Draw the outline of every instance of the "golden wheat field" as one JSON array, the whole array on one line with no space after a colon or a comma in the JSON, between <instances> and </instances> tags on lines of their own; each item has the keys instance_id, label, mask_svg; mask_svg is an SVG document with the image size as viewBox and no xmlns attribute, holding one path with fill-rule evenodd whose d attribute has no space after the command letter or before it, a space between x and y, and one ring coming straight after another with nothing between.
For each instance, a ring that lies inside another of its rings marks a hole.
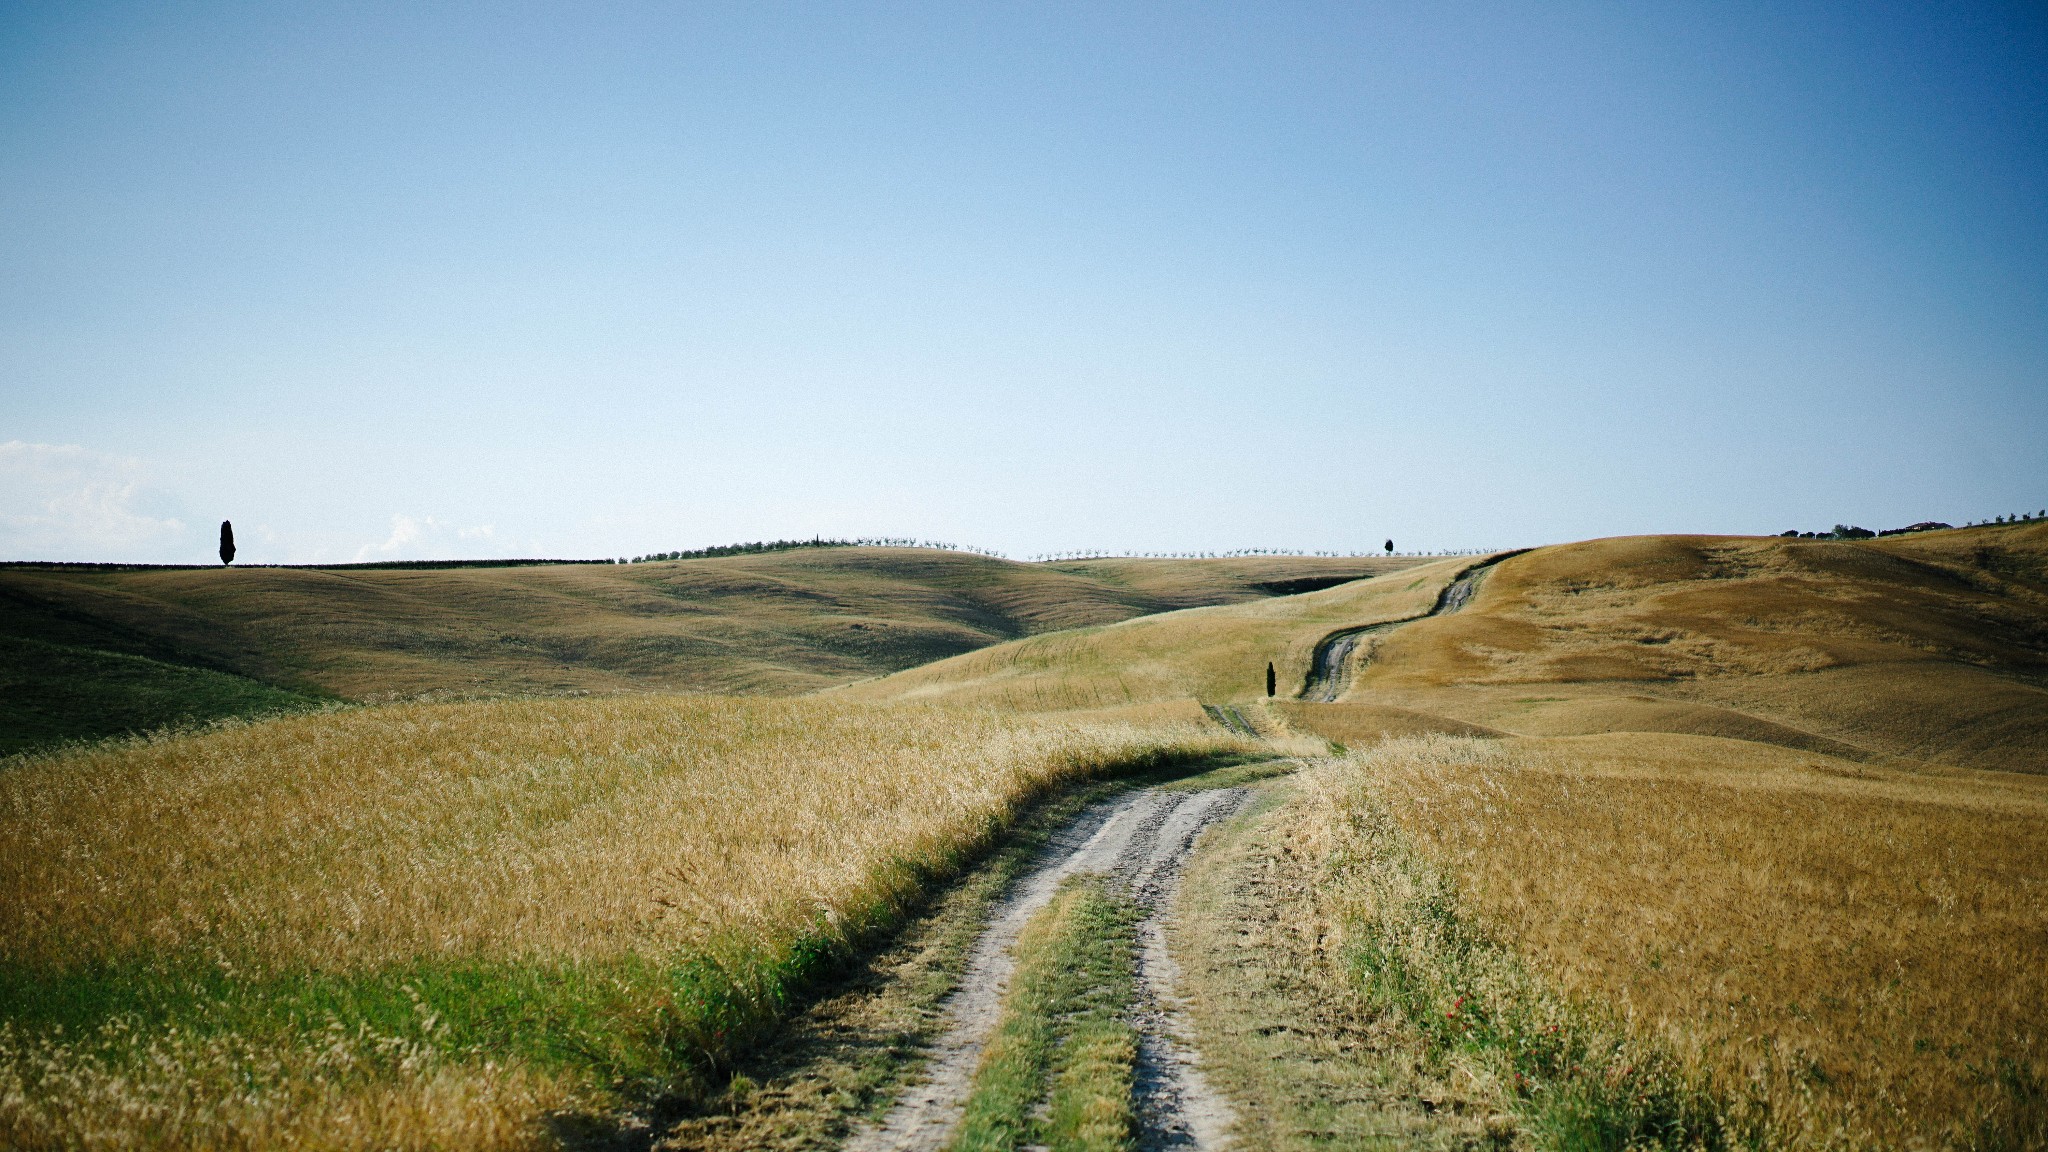
<instances>
[{"instance_id":1,"label":"golden wheat field","mask_svg":"<svg viewBox=\"0 0 2048 1152\"><path fill-rule=\"evenodd\" d=\"M1274 565L1201 576L1173 563L1083 561L1018 578L972 563L839 552L708 569L684 562L446 581L381 575L356 593L468 599L491 581L528 582L513 608L547 617L546 596L597 593L701 630L717 622L691 599L746 601L744 625L823 652L915 618L995 634L1079 623L802 698L647 695L378 705L307 713L8 760L0 789L0 1145L30 1148L512 1148L613 1139L618 1117L667 1093L711 1101L733 1056L761 1042L833 964L887 938L931 891L1000 837L1022 807L1080 780L1171 759L1255 750L1203 712L1208 703L1261 733L1257 751L1318 760L1331 740L1350 750L1311 769L1289 813L1341 855L1379 842L1337 835L1346 804L1374 806L1449 883L1456 907L1507 948L1498 985L1552 1013L1567 1001L1602 1021L1617 1086L1644 1075L1625 1053L1665 1052L1764 1145L1801 1149L2048 1147L2048 776L2039 774L2048 714L2048 531L2023 525L1866 543L1682 537L1597 541L1518 554L1490 569L1463 610L1402 625L1363 650L1339 703L1294 701L1319 641L1343 629L1422 617L1472 558L1443 560L1303 594L1268 596ZM412 660L410 639L357 667L347 645L380 642L349 616L328 655L367 685ZM1183 595L1240 601L1100 623ZM803 683L845 680L882 649L864 649ZM1270 660L1283 699L1262 700Z\"/></svg>"},{"instance_id":2,"label":"golden wheat field","mask_svg":"<svg viewBox=\"0 0 2048 1152\"><path fill-rule=\"evenodd\" d=\"M660 1061L709 1056L773 1014L783 981L809 954L885 928L919 890L996 835L1032 797L1117 767L1239 746L1190 724L1091 724L931 708L876 708L812 701L643 696L605 699L396 705L301 716L29 760L0 776L0 966L13 1020L0 1035L0 1143L21 1147L485 1147L542 1141L542 1115L594 1104L615 1077L688 1072ZM602 1058L555 1051L561 1031L572 1041L621 1049Z\"/></svg>"},{"instance_id":3,"label":"golden wheat field","mask_svg":"<svg viewBox=\"0 0 2048 1152\"><path fill-rule=\"evenodd\" d=\"M1457 878L1463 903L1553 985L1677 1051L1782 1148L2039 1147L2048 1129L2048 889L2048 780L1996 772L1911 773L1709 737L1632 734L1551 739L1481 740L1435 736L1393 740L1334 764L1330 794L1353 790L1387 806L1424 854Z\"/></svg>"}]
</instances>

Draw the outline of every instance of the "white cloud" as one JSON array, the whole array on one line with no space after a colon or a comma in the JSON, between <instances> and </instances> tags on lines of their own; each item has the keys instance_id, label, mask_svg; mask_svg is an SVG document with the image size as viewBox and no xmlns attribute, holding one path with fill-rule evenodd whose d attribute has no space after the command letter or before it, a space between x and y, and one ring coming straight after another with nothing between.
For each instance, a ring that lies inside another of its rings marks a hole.
<instances>
[{"instance_id":1,"label":"white cloud","mask_svg":"<svg viewBox=\"0 0 2048 1152\"><path fill-rule=\"evenodd\" d=\"M475 555L476 541L490 542L496 532L493 525L459 527L431 516L419 517L395 513L391 518L391 532L381 543L363 544L354 558L356 562L395 560L482 558Z\"/></svg>"},{"instance_id":2,"label":"white cloud","mask_svg":"<svg viewBox=\"0 0 2048 1152\"><path fill-rule=\"evenodd\" d=\"M139 460L96 453L78 445L50 445L13 440L0 444L0 559L133 561L140 560L191 560L192 537L184 521L165 512L166 495L147 486L144 465Z\"/></svg>"}]
</instances>

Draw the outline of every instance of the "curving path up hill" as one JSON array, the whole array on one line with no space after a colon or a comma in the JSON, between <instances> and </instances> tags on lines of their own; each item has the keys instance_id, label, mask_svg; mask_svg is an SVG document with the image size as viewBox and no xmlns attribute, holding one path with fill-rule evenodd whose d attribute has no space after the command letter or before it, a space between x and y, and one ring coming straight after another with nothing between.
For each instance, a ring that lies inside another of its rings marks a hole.
<instances>
[{"instance_id":1,"label":"curving path up hill","mask_svg":"<svg viewBox=\"0 0 2048 1152\"><path fill-rule=\"evenodd\" d=\"M1470 602L1480 582L1492 566L1529 550L1519 549L1486 557L1465 568L1443 589L1429 612L1418 616L1332 632L1319 642L1312 656L1307 677L1298 699L1319 703L1334 703L1348 686L1355 652L1364 644L1366 661L1382 635L1418 620L1454 613Z\"/></svg>"}]
</instances>

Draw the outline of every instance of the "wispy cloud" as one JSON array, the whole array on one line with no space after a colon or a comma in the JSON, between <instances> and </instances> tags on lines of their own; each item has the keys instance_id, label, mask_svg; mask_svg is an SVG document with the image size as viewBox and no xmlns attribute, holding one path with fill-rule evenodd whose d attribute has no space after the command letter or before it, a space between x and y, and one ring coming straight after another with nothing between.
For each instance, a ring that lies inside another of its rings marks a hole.
<instances>
[{"instance_id":1,"label":"wispy cloud","mask_svg":"<svg viewBox=\"0 0 2048 1152\"><path fill-rule=\"evenodd\" d=\"M186 523L165 508L169 497L147 485L143 461L95 452L78 445L53 445L13 440L0 444L0 552L8 559L83 560L178 559L193 542Z\"/></svg>"}]
</instances>

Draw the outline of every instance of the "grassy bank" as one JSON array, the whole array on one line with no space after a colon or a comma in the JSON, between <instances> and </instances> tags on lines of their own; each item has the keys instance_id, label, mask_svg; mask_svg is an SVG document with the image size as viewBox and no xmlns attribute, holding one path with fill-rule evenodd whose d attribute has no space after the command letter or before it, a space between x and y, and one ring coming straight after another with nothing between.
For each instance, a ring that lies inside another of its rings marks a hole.
<instances>
[{"instance_id":1,"label":"grassy bank","mask_svg":"<svg viewBox=\"0 0 2048 1152\"><path fill-rule=\"evenodd\" d=\"M145 733L167 728L193 727L222 719L317 708L318 701L235 675L138 656L0 635L0 757L116 735Z\"/></svg>"},{"instance_id":2,"label":"grassy bank","mask_svg":"<svg viewBox=\"0 0 2048 1152\"><path fill-rule=\"evenodd\" d=\"M0 1015L0 1141L12 1146L331 1147L513 1147L550 1142L544 1115L602 1117L633 1099L724 1088L723 1071L845 958L893 930L931 887L993 844L1025 805L1080 780L1225 749L1229 742L1193 729L1095 726L926 709L868 709L818 702L642 697L606 700L398 706L308 716L30 761L0 780Z\"/></svg>"},{"instance_id":3,"label":"grassy bank","mask_svg":"<svg viewBox=\"0 0 2048 1152\"><path fill-rule=\"evenodd\" d=\"M1555 1147L1680 1146L2039 1148L2048 1143L2048 1051L2039 1022L2048 1018L2048 912L2039 896L2048 879L2035 848L2048 830L2048 791L2037 778L1999 774L1912 775L1732 741L1630 734L1551 741L1491 741L1434 737L1390 742L1302 777L1314 798L1298 819L1298 846L1325 864L1325 900L1358 985L1371 1002L1399 1015L1433 1059L1471 1079Z\"/></svg>"},{"instance_id":4,"label":"grassy bank","mask_svg":"<svg viewBox=\"0 0 2048 1152\"><path fill-rule=\"evenodd\" d=\"M677 1117L659 1120L668 1129L658 1142L667 1152L747 1152L762 1148L827 1147L851 1132L862 1118L880 1120L898 1091L921 1067L913 1057L941 1037L948 1021L942 1004L957 986L992 910L1016 880L1027 873L1053 835L1084 808L1128 786L1123 780L1106 780L1070 790L1033 809L995 851L872 958L852 968L766 1044L750 1052L738 1064L726 1092Z\"/></svg>"},{"instance_id":5,"label":"grassy bank","mask_svg":"<svg viewBox=\"0 0 2048 1152\"><path fill-rule=\"evenodd\" d=\"M1379 764L1390 759L1428 757L1444 746L1441 739L1396 743L1303 776L1298 837L1322 864L1321 901L1342 942L1337 958L1367 1004L1396 1021L1409 1052L1439 1080L1462 1083L1462 1093L1509 1115L1540 1147L1555 1149L1726 1148L1754 1142L1737 1130L1723 1104L1656 1043L1563 998L1507 944L1491 935L1461 902L1457 879L1418 852L1382 793Z\"/></svg>"}]
</instances>

